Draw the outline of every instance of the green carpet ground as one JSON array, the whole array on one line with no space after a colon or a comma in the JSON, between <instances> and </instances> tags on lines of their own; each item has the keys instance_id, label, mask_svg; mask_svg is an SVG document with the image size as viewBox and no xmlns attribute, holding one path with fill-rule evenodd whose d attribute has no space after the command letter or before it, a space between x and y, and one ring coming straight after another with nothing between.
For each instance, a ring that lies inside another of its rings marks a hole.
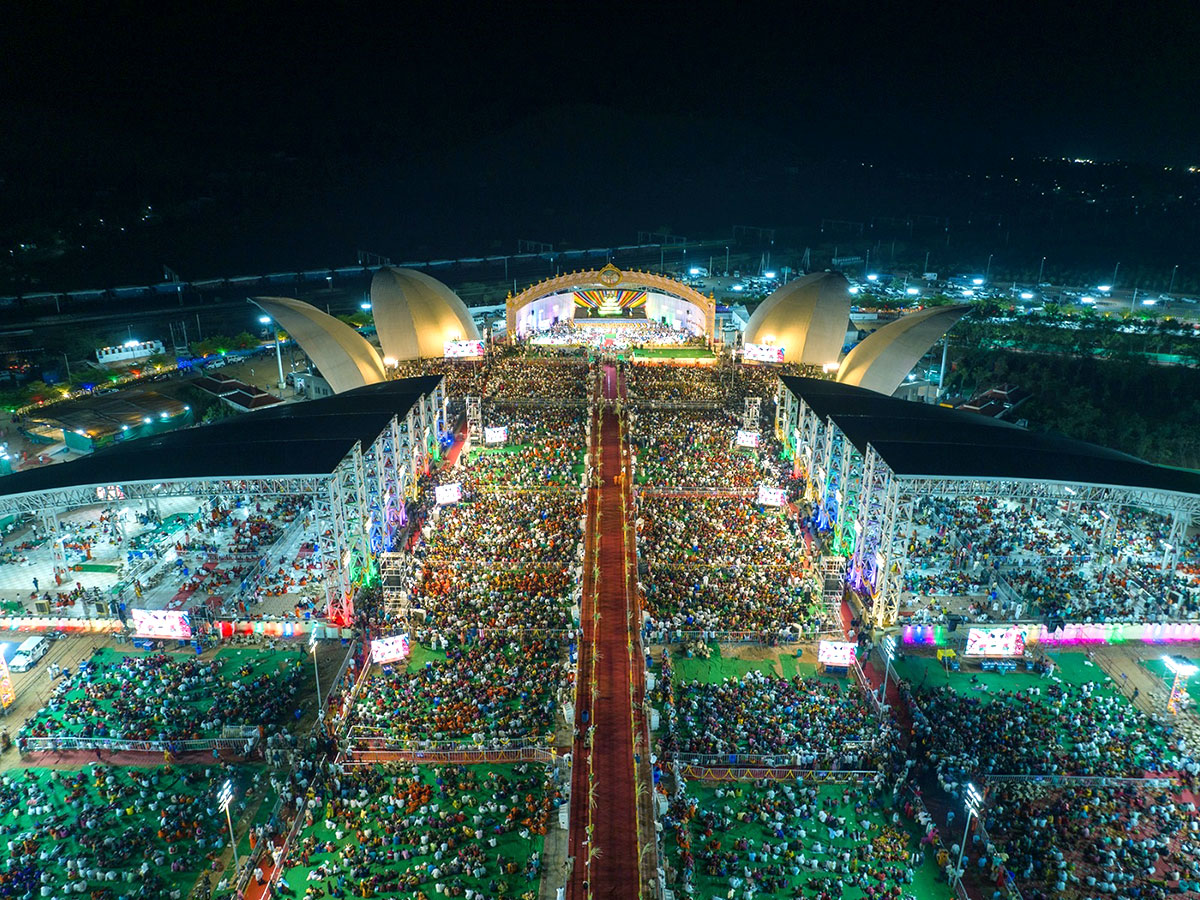
<instances>
[{"instance_id":1,"label":"green carpet ground","mask_svg":"<svg viewBox=\"0 0 1200 900\"><path fill-rule=\"evenodd\" d=\"M496 835L496 847L489 846L494 829L486 821L480 828L484 837L479 841L471 829L455 830L457 848L479 846L483 851L487 872L480 880L469 874L435 879L429 873L437 863L433 853L440 841L432 841L423 854L417 844L402 841L391 845L397 851L408 849L412 854L409 860L398 858L386 864L376 864L371 867L373 873L420 873L422 890L430 897L447 896L436 892L434 882L455 883L480 891L489 898L515 898L529 890L538 891L538 878L525 878L523 871L532 854L543 852L544 836L531 833L528 839L522 838L518 828ZM340 850L342 846L357 844L353 831L340 822L330 829L323 809L311 825L301 831L285 874L286 883L301 897L309 885L316 884L325 889L328 882L336 883L336 877L310 881L308 876L323 863L337 858L337 852L312 852L306 865L301 862L301 852L306 842L331 843ZM493 798L490 791L467 791L469 798L465 803L459 802L464 790L452 789L449 796L440 795L435 779L451 767L405 766L392 775L381 767L375 770L384 774L390 788L372 797L383 802L401 774L406 777L416 768L422 783L433 787L433 795L419 814L430 816L443 812L454 814L461 810L467 814L466 824L471 824L471 817ZM525 776L518 776L515 765L470 766L480 777L496 772L511 780L545 772L543 767L530 765ZM517 864L521 872L503 877L507 888L493 892L489 883L500 877L497 864L498 855ZM376 897L414 897L414 891L361 894ZM369 821L366 827L377 835L385 822L380 818ZM402 804L386 818L393 823L407 814ZM557 811L550 810L546 827L558 828ZM345 884L349 897L361 895L348 877ZM444 839L450 832L436 829L429 834ZM336 834L338 826L344 830L340 842ZM538 792L533 797L540 801L545 792ZM453 851L445 859L453 858Z\"/></svg>"},{"instance_id":2,"label":"green carpet ground","mask_svg":"<svg viewBox=\"0 0 1200 900\"><path fill-rule=\"evenodd\" d=\"M225 778L217 766L123 767L88 765L76 770L26 769L10 772L6 782L36 782L46 795L39 805L50 805L49 813L12 815L12 808L23 809L25 790L6 783L0 789L6 813L0 821L0 840L12 840L17 833L32 837L42 852L63 852L62 860L38 860L35 865L50 876L51 885L67 884L66 859L77 860L82 868L118 872L117 882L90 882L90 889L110 888L118 895L136 885L152 883L157 877L165 885L163 896L174 887L188 893L203 871L210 869L208 854L222 852L215 845L217 838L227 847L228 833L224 817L219 813L216 795ZM193 798L188 818L195 821L203 832L203 844L191 837L170 843L158 836L162 807L151 811L150 804L158 805L156 794L161 791L169 795L184 794ZM254 817L240 827L265 823L274 801L265 796L265 779L253 788L253 774L263 771L261 766L240 767L233 776L236 798L234 818L242 804L257 805ZM90 839L111 837L116 841L114 855L100 858L95 851L78 843L84 803L99 807L112 802L120 807L88 818ZM116 792L97 788L97 771L111 772L116 777ZM137 874L148 849L151 869L147 877ZM137 777L157 777L157 782L143 786L133 780ZM67 832L50 833L52 823L67 823ZM240 841L239 853L248 852L248 839L244 834ZM181 871L171 872L172 861L183 863ZM120 858L127 844L131 848L127 859ZM206 768L213 777L203 778ZM155 856L164 861L155 865Z\"/></svg>"},{"instance_id":3,"label":"green carpet ground","mask_svg":"<svg viewBox=\"0 0 1200 900\"><path fill-rule=\"evenodd\" d=\"M1034 686L1045 686L1047 680L1036 672L1025 672L1022 662L1018 661L1018 670L1010 673L981 672L976 663L960 661L963 671L946 671L933 655L906 655L894 664L895 673L915 687L947 685L957 692L979 697L986 701L989 694L998 691L1021 691ZM1046 654L1056 665L1054 675L1076 686L1091 681L1100 683L1097 693L1104 696L1118 696L1119 692L1102 669L1089 661L1084 653L1057 651ZM986 685L987 691L976 690L976 684Z\"/></svg>"},{"instance_id":4,"label":"green carpet ground","mask_svg":"<svg viewBox=\"0 0 1200 900\"><path fill-rule=\"evenodd\" d=\"M747 660L725 655L719 642L708 642L712 651L708 660L697 657L688 658L676 648L672 652L673 678L676 683L699 680L705 683L717 684L728 678L740 679L752 671L760 671L766 674L788 678L817 676L817 663L814 651L806 649L803 656L797 658L793 649L779 649L771 658L760 660ZM845 679L828 676L830 680L841 681Z\"/></svg>"},{"instance_id":5,"label":"green carpet ground","mask_svg":"<svg viewBox=\"0 0 1200 900\"><path fill-rule=\"evenodd\" d=\"M765 794L770 788L746 784L718 786L727 793L723 798L716 798L717 785L693 782L687 785L687 795L698 801L699 810L721 810L728 806L735 812L745 810L750 799ZM703 900L733 896L728 876L708 876L698 858L706 840L695 818L689 824L692 851L697 860L693 880L694 892L690 896ZM937 880L938 871L932 853L924 849L922 864L915 870L913 883L901 885L905 892L923 900L946 900L954 895L946 884ZM756 820L748 823L738 822L730 829L714 836L721 844L722 852L733 849L736 842L742 839L753 842L755 848L760 849L764 841L778 842L774 830ZM807 869L795 876L787 873L788 886L779 893L757 893L761 897L788 897L809 896L808 883L818 876ZM829 844L828 834L823 828L818 836L810 825L802 847L807 858L830 859L830 853L815 854L812 848L820 837L823 846ZM675 834L673 828L664 834L662 842L667 860L678 871L680 854ZM847 816L847 826L855 818L854 805L863 795L851 785L850 804L838 808L837 815ZM891 813L875 810L860 816L861 822L871 821L880 825L891 824ZM735 851L738 855L737 871L740 876L742 867L759 868L764 866L763 861L749 862L748 851ZM836 797L840 800L844 786L826 785L819 788L819 798ZM847 886L840 896L846 900L858 900L868 895L857 886ZM915 823L907 823L909 851L918 848L919 833ZM847 838L834 840L835 847L850 849L856 846ZM740 898L748 885L744 883L735 894ZM681 883L676 881L676 896L685 896L680 889ZM731 790L740 790L741 798L728 795Z\"/></svg>"},{"instance_id":6,"label":"green carpet ground","mask_svg":"<svg viewBox=\"0 0 1200 900\"><path fill-rule=\"evenodd\" d=\"M284 673L290 668L304 664L307 654L297 650L266 650L228 647L217 650L215 658L220 664L219 675L223 682L244 681L268 673L276 676L276 683L281 685ZM57 735L80 734L88 725L103 721L112 724L121 721L120 716L113 712L115 703L114 698L98 698L93 701L96 709L83 717L84 721L66 723L68 717L77 718L87 695L83 687L77 687L64 695L69 706L53 709L44 706L30 721L40 722L52 720L65 726L51 733ZM207 712L215 702L211 685L197 685L176 699L193 710ZM148 657L158 652L128 650L105 647L98 650L90 659L94 664L108 667L124 658ZM166 653L172 662L181 663L197 659L190 647L187 651ZM88 684L125 684L124 680L110 672L105 672L102 678L89 680ZM72 678L80 679L77 671Z\"/></svg>"},{"instance_id":7,"label":"green carpet ground","mask_svg":"<svg viewBox=\"0 0 1200 900\"><path fill-rule=\"evenodd\" d=\"M678 359L685 358L708 359L714 358L714 354L706 348L692 347L684 347L680 348L634 348L632 355L636 358L665 358Z\"/></svg>"}]
</instances>

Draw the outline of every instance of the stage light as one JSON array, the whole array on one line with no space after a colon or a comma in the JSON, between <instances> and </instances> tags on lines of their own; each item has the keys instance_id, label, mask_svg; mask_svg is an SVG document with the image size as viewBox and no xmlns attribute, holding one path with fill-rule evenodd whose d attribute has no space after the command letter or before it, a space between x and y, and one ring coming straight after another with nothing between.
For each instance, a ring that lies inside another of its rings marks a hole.
<instances>
[{"instance_id":1,"label":"stage light","mask_svg":"<svg viewBox=\"0 0 1200 900\"><path fill-rule=\"evenodd\" d=\"M1162 660L1168 669L1174 674L1179 675L1185 678L1189 678L1197 673L1200 669L1195 665L1182 662L1168 655L1163 655Z\"/></svg>"}]
</instances>

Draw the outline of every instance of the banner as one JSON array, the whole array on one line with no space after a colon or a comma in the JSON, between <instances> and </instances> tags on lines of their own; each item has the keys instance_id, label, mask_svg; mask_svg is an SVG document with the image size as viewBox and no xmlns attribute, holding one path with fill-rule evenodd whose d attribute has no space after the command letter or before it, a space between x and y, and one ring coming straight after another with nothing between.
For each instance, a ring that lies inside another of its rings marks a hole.
<instances>
[{"instance_id":1,"label":"banner","mask_svg":"<svg viewBox=\"0 0 1200 900\"><path fill-rule=\"evenodd\" d=\"M970 628L968 632L967 643L964 655L968 657L1018 657L1023 655L1025 650L1025 634L1023 629L1009 626L984 628Z\"/></svg>"},{"instance_id":2,"label":"banner","mask_svg":"<svg viewBox=\"0 0 1200 900\"><path fill-rule=\"evenodd\" d=\"M784 348L771 345L746 343L743 346L743 359L753 361L768 363L784 363Z\"/></svg>"},{"instance_id":3,"label":"banner","mask_svg":"<svg viewBox=\"0 0 1200 900\"><path fill-rule=\"evenodd\" d=\"M188 640L192 638L192 629L190 623L190 613L178 611L131 609L136 637L164 639L175 639Z\"/></svg>"},{"instance_id":4,"label":"banner","mask_svg":"<svg viewBox=\"0 0 1200 900\"><path fill-rule=\"evenodd\" d=\"M757 503L768 506L781 507L786 503L787 493L786 489L769 487L761 484L758 488Z\"/></svg>"},{"instance_id":5,"label":"banner","mask_svg":"<svg viewBox=\"0 0 1200 900\"><path fill-rule=\"evenodd\" d=\"M759 432L740 429L737 431L736 444L739 447L757 448L759 445Z\"/></svg>"},{"instance_id":6,"label":"banner","mask_svg":"<svg viewBox=\"0 0 1200 900\"><path fill-rule=\"evenodd\" d=\"M379 664L384 664L408 658L410 654L409 635L406 633L395 636L371 640L371 662Z\"/></svg>"},{"instance_id":7,"label":"banner","mask_svg":"<svg viewBox=\"0 0 1200 900\"><path fill-rule=\"evenodd\" d=\"M4 645L0 647L0 707L6 708L12 704L15 700L15 695L10 672L2 650L8 645Z\"/></svg>"},{"instance_id":8,"label":"banner","mask_svg":"<svg viewBox=\"0 0 1200 900\"><path fill-rule=\"evenodd\" d=\"M508 441L507 427L485 427L484 432L485 444L495 444L504 443Z\"/></svg>"},{"instance_id":9,"label":"banner","mask_svg":"<svg viewBox=\"0 0 1200 900\"><path fill-rule=\"evenodd\" d=\"M851 642L822 641L818 642L818 662L830 666L849 668L856 660L856 644Z\"/></svg>"},{"instance_id":10,"label":"banner","mask_svg":"<svg viewBox=\"0 0 1200 900\"><path fill-rule=\"evenodd\" d=\"M460 358L481 357L485 355L484 345L482 341L476 340L466 341L448 341L444 343L444 358Z\"/></svg>"},{"instance_id":11,"label":"banner","mask_svg":"<svg viewBox=\"0 0 1200 900\"><path fill-rule=\"evenodd\" d=\"M462 495L460 483L451 483L453 484L439 485L435 487L435 497L437 505L444 505L456 503L460 501Z\"/></svg>"}]
</instances>

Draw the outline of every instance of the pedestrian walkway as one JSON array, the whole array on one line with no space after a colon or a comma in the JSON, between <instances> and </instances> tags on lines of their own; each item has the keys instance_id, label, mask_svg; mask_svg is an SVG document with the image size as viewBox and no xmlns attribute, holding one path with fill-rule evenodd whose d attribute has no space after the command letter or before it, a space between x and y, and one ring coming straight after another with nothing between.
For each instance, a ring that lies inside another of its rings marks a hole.
<instances>
[{"instance_id":1,"label":"pedestrian walkway","mask_svg":"<svg viewBox=\"0 0 1200 900\"><path fill-rule=\"evenodd\" d=\"M635 783L634 707L631 701L631 683L635 681L630 636L631 597L628 588L632 560L625 530L627 493L622 468L623 435L617 413L603 402L592 418L591 451L596 463L596 484L589 488L578 703L571 809L569 852L575 861L568 889L569 900L588 900L593 897L631 900L640 894L638 823ZM615 401L619 392L618 373L608 365L601 373L601 401Z\"/></svg>"}]
</instances>

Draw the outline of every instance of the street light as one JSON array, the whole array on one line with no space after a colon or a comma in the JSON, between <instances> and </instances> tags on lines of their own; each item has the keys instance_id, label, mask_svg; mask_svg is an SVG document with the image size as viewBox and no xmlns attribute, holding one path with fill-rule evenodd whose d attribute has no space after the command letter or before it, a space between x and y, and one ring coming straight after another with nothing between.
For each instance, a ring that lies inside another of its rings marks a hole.
<instances>
[{"instance_id":1,"label":"street light","mask_svg":"<svg viewBox=\"0 0 1200 900\"><path fill-rule=\"evenodd\" d=\"M955 871L956 878L961 886L962 864L966 847L966 841L969 833L972 817L979 817L983 804L983 799L977 788L971 783L967 783L965 800L967 813L966 825L959 856Z\"/></svg>"},{"instance_id":2,"label":"street light","mask_svg":"<svg viewBox=\"0 0 1200 900\"><path fill-rule=\"evenodd\" d=\"M277 355L278 373L279 376L278 387L281 391L285 388L286 383L283 371L278 328L275 328L274 331L276 355ZM259 316L260 323L267 325L271 324L272 320L269 316Z\"/></svg>"},{"instance_id":3,"label":"street light","mask_svg":"<svg viewBox=\"0 0 1200 900\"><path fill-rule=\"evenodd\" d=\"M315 630L310 637L309 648L313 658L317 697L318 709L318 716L319 720L323 720L324 711L322 702L319 675L319 670L316 653L318 643Z\"/></svg>"},{"instance_id":4,"label":"street light","mask_svg":"<svg viewBox=\"0 0 1200 900\"><path fill-rule=\"evenodd\" d=\"M233 799L233 786L231 780L227 780L223 785L220 790L218 798L219 805L226 815L234 854L235 866L235 875L240 867L240 862L237 848L237 844L232 824L230 809Z\"/></svg>"},{"instance_id":5,"label":"street light","mask_svg":"<svg viewBox=\"0 0 1200 900\"><path fill-rule=\"evenodd\" d=\"M1037 282L1039 286L1042 282L1043 275L1044 269L1044 264L1047 257L1043 256L1040 263L1038 277Z\"/></svg>"},{"instance_id":6,"label":"street light","mask_svg":"<svg viewBox=\"0 0 1200 900\"><path fill-rule=\"evenodd\" d=\"M886 705L887 689L890 671L894 659L896 648L896 643L894 635L888 635L884 637L881 645L882 651L886 661L885 668L885 676L883 684L883 704Z\"/></svg>"},{"instance_id":7,"label":"street light","mask_svg":"<svg viewBox=\"0 0 1200 900\"><path fill-rule=\"evenodd\" d=\"M1177 263L1173 268L1171 277L1167 293L1169 294L1173 291L1173 287L1179 265Z\"/></svg>"}]
</instances>

